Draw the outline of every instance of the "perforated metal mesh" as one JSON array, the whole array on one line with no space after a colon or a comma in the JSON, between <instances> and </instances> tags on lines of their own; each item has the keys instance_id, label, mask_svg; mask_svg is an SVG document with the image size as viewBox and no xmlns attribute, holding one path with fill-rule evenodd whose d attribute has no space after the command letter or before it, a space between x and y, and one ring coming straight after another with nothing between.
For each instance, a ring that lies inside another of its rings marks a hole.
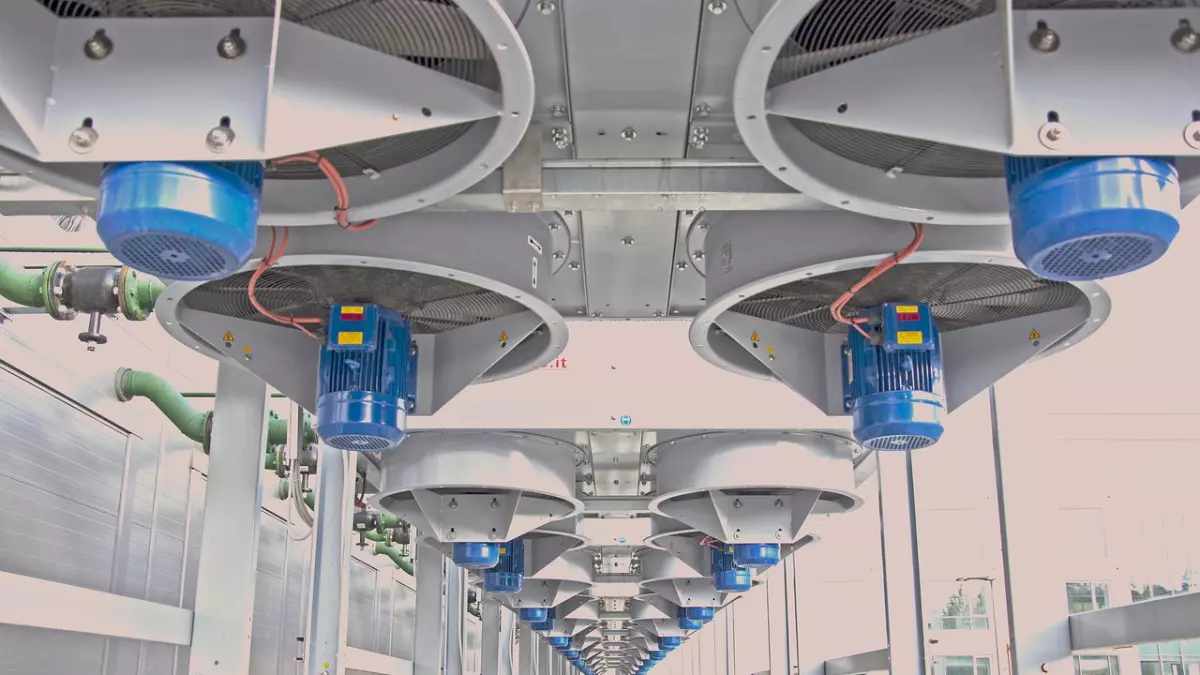
<instances>
[{"instance_id":1,"label":"perforated metal mesh","mask_svg":"<svg viewBox=\"0 0 1200 675\"><path fill-rule=\"evenodd\" d=\"M991 13L995 10L995 0L821 0L802 20L782 47L769 79L769 87L796 80L835 66ZM996 153L807 120L791 119L792 124L816 144L856 163L886 171L898 168L909 174L943 177L996 178L1004 176L1003 156ZM1194 6L1199 0L1015 0L1015 9L1066 9L1170 7Z\"/></svg>"},{"instance_id":2,"label":"perforated metal mesh","mask_svg":"<svg viewBox=\"0 0 1200 675\"><path fill-rule=\"evenodd\" d=\"M945 332L1084 305L1087 301L1086 295L1072 284L1041 279L1023 268L986 264L947 262L903 264L890 270L859 292L845 308L845 316L854 316L863 309L886 302L928 302L940 331ZM843 332L847 328L833 320L829 305L861 278L867 269L854 269L798 280L758 294L733 305L732 311L774 322L823 333Z\"/></svg>"},{"instance_id":3,"label":"perforated metal mesh","mask_svg":"<svg viewBox=\"0 0 1200 675\"><path fill-rule=\"evenodd\" d=\"M331 306L336 303L374 303L396 310L409 319L416 334L433 334L525 311L524 306L508 297L464 282L414 272L377 268L346 266L298 266L294 267L273 267L263 274L256 286L256 297L269 311L291 317L327 317ZM248 299L247 287L251 272L243 272L196 287L183 298L183 305L189 308L236 318L270 322L253 308Z\"/></svg>"},{"instance_id":4,"label":"perforated metal mesh","mask_svg":"<svg viewBox=\"0 0 1200 675\"><path fill-rule=\"evenodd\" d=\"M487 44L464 13L449 0L284 0L281 11L283 19L484 87L499 90L499 76ZM207 17L211 16L270 17L274 11L274 0L39 0L45 6L62 17ZM380 172L422 159L449 145L466 133L473 123L469 122L320 150L344 176L360 175L369 168ZM296 163L268 167L268 179L320 179L323 174L311 163Z\"/></svg>"}]
</instances>

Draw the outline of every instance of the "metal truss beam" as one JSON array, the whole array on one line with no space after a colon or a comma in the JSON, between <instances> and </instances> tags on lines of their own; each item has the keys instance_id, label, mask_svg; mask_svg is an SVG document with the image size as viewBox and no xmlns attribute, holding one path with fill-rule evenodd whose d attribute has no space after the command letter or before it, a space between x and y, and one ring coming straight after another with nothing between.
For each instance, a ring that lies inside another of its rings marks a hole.
<instances>
[{"instance_id":1,"label":"metal truss beam","mask_svg":"<svg viewBox=\"0 0 1200 675\"><path fill-rule=\"evenodd\" d=\"M188 646L191 642L193 613L188 610L152 602L6 572L0 572L0 624L32 627Z\"/></svg>"},{"instance_id":2,"label":"metal truss beam","mask_svg":"<svg viewBox=\"0 0 1200 675\"><path fill-rule=\"evenodd\" d=\"M1069 619L1071 647L1073 651L1117 647L1200 638L1200 593L1187 593L1072 615Z\"/></svg>"},{"instance_id":3,"label":"metal truss beam","mask_svg":"<svg viewBox=\"0 0 1200 675\"><path fill-rule=\"evenodd\" d=\"M860 675L865 673L882 672L888 672L890 665L889 650L885 648L824 661L824 675Z\"/></svg>"},{"instance_id":4,"label":"metal truss beam","mask_svg":"<svg viewBox=\"0 0 1200 675\"><path fill-rule=\"evenodd\" d=\"M786 186L756 162L739 160L557 160L543 161L540 193L522 192L522 201L539 202L543 211L594 210L621 211L778 210L825 210L835 208ZM31 188L22 190L0 192L0 215L59 215L84 211L91 200L85 197L47 188ZM429 210L446 211L508 211L513 199L512 193L506 195L503 172L497 171L475 185L432 206Z\"/></svg>"}]
</instances>

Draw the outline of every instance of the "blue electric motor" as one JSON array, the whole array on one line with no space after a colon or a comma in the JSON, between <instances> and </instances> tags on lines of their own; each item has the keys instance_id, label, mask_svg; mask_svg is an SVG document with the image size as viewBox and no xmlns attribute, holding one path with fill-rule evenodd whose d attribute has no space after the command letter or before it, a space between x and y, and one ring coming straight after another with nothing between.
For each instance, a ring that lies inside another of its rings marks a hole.
<instances>
[{"instance_id":1,"label":"blue electric motor","mask_svg":"<svg viewBox=\"0 0 1200 675\"><path fill-rule=\"evenodd\" d=\"M467 569L489 569L496 566L499 558L499 545L487 542L457 542L453 544L451 557L453 562L458 566Z\"/></svg>"},{"instance_id":2,"label":"blue electric motor","mask_svg":"<svg viewBox=\"0 0 1200 675\"><path fill-rule=\"evenodd\" d=\"M664 636L659 638L659 646L663 649L670 651L678 647L682 644L682 638L678 636Z\"/></svg>"},{"instance_id":3,"label":"blue electric motor","mask_svg":"<svg viewBox=\"0 0 1200 675\"><path fill-rule=\"evenodd\" d=\"M545 621L550 612L547 608L529 607L522 607L519 611L519 617L521 621L528 622L536 624Z\"/></svg>"},{"instance_id":4,"label":"blue electric motor","mask_svg":"<svg viewBox=\"0 0 1200 675\"><path fill-rule=\"evenodd\" d=\"M688 613L685 608L679 606L677 613L678 625L683 630L698 630L702 628L705 622L699 619L689 617Z\"/></svg>"},{"instance_id":5,"label":"blue electric motor","mask_svg":"<svg viewBox=\"0 0 1200 675\"><path fill-rule=\"evenodd\" d=\"M1128 273L1150 264L1163 255L1178 232L1182 208L1177 171L1172 160L1143 157L1089 157L1085 158L1007 157L1006 168L1013 243L1017 257L1034 273L1046 279L1065 281L1095 280Z\"/></svg>"},{"instance_id":6,"label":"blue electric motor","mask_svg":"<svg viewBox=\"0 0 1200 675\"><path fill-rule=\"evenodd\" d=\"M712 577L715 589L720 592L727 592L738 593L747 591L752 588L752 574L750 570L735 563L734 544L723 544L718 548L712 548L711 553L711 561Z\"/></svg>"},{"instance_id":7,"label":"blue electric motor","mask_svg":"<svg viewBox=\"0 0 1200 675\"><path fill-rule=\"evenodd\" d=\"M500 545L499 550L499 558L495 568L484 574L483 582L485 591L493 593L518 593L522 587L524 568L524 547L522 538L518 538Z\"/></svg>"},{"instance_id":8,"label":"blue electric motor","mask_svg":"<svg viewBox=\"0 0 1200 675\"><path fill-rule=\"evenodd\" d=\"M733 562L739 566L749 568L769 568L780 562L780 544L760 543L758 544L736 544L732 546Z\"/></svg>"},{"instance_id":9,"label":"blue electric motor","mask_svg":"<svg viewBox=\"0 0 1200 675\"><path fill-rule=\"evenodd\" d=\"M320 358L319 396L317 406L317 433L326 444L344 451L384 451L394 449L405 438L408 412L415 406L416 372L417 359L409 322L394 311L371 304L340 304L332 306L325 343Z\"/></svg>"},{"instance_id":10,"label":"blue electric motor","mask_svg":"<svg viewBox=\"0 0 1200 675\"><path fill-rule=\"evenodd\" d=\"M667 655L667 652L662 650L653 650L649 652L649 657L652 662L659 662L665 659Z\"/></svg>"},{"instance_id":11,"label":"blue electric motor","mask_svg":"<svg viewBox=\"0 0 1200 675\"><path fill-rule=\"evenodd\" d=\"M848 345L843 357L843 387L846 409L853 417L854 437L866 447L877 450L910 450L927 447L937 442L943 431L942 418L946 411L939 334L927 303L887 303L866 310L863 315L870 321L860 325L872 338L867 339L854 328L849 329Z\"/></svg>"},{"instance_id":12,"label":"blue electric motor","mask_svg":"<svg viewBox=\"0 0 1200 675\"><path fill-rule=\"evenodd\" d=\"M547 638L548 644L553 648L557 650L564 650L569 648L570 644L570 638L562 636L553 636Z\"/></svg>"},{"instance_id":13,"label":"blue electric motor","mask_svg":"<svg viewBox=\"0 0 1200 675\"><path fill-rule=\"evenodd\" d=\"M136 162L108 165L103 169L99 190L96 219L98 234L113 256L129 267L167 280L204 281L225 277L239 270L249 259L254 249L264 171L262 162L205 163L201 162Z\"/></svg>"},{"instance_id":14,"label":"blue electric motor","mask_svg":"<svg viewBox=\"0 0 1200 675\"><path fill-rule=\"evenodd\" d=\"M562 651L563 657L568 660L574 660L579 659L579 650L567 649Z\"/></svg>"},{"instance_id":15,"label":"blue electric motor","mask_svg":"<svg viewBox=\"0 0 1200 675\"><path fill-rule=\"evenodd\" d=\"M531 625L532 630L537 631L550 631L554 630L555 624L555 607L545 609L545 615L542 620L533 622ZM525 618L523 614L521 618Z\"/></svg>"}]
</instances>

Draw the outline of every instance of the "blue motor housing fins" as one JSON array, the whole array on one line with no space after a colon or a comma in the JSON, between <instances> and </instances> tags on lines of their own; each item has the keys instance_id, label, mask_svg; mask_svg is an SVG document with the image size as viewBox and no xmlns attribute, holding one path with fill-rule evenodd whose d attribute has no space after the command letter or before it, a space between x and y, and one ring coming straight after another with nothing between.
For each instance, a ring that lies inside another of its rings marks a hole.
<instances>
[{"instance_id":1,"label":"blue motor housing fins","mask_svg":"<svg viewBox=\"0 0 1200 675\"><path fill-rule=\"evenodd\" d=\"M928 303L886 303L866 310L861 314L868 320L848 329L848 340L843 360L843 388L846 410L852 415L854 437L866 447L876 450L913 450L933 445L941 438L946 407L943 381L940 337Z\"/></svg>"},{"instance_id":2,"label":"blue motor housing fins","mask_svg":"<svg viewBox=\"0 0 1200 675\"><path fill-rule=\"evenodd\" d=\"M1096 280L1128 273L1153 263L1165 253L1179 231L1182 208L1178 174L1172 159L1126 156L1122 157L1007 157L1006 169L1013 244L1016 255L1032 272L1046 279L1062 281Z\"/></svg>"},{"instance_id":3,"label":"blue motor housing fins","mask_svg":"<svg viewBox=\"0 0 1200 675\"><path fill-rule=\"evenodd\" d=\"M264 170L262 162L136 162L106 165L102 172L96 216L97 232L113 256L129 267L167 280L186 281L206 281L229 276L244 266L254 251Z\"/></svg>"}]
</instances>

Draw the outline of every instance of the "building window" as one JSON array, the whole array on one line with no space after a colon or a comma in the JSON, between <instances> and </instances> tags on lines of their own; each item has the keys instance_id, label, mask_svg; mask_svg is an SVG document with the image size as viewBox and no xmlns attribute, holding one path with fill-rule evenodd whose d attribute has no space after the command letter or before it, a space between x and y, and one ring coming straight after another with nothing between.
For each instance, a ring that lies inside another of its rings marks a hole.
<instances>
[{"instance_id":1,"label":"building window","mask_svg":"<svg viewBox=\"0 0 1200 675\"><path fill-rule=\"evenodd\" d=\"M990 630L989 616L988 586L981 582L965 582L950 587L942 602L933 605L935 608L931 623L931 630Z\"/></svg>"},{"instance_id":2,"label":"building window","mask_svg":"<svg viewBox=\"0 0 1200 675\"><path fill-rule=\"evenodd\" d=\"M990 657L958 656L934 656L933 661L933 675L990 675Z\"/></svg>"},{"instance_id":3,"label":"building window","mask_svg":"<svg viewBox=\"0 0 1200 675\"><path fill-rule=\"evenodd\" d=\"M1069 613L1073 614L1109 607L1109 587L1107 582L1066 582L1066 592L1068 601Z\"/></svg>"},{"instance_id":4,"label":"building window","mask_svg":"<svg viewBox=\"0 0 1200 675\"><path fill-rule=\"evenodd\" d=\"M1075 675L1119 675L1119 666L1117 656L1074 656Z\"/></svg>"}]
</instances>

